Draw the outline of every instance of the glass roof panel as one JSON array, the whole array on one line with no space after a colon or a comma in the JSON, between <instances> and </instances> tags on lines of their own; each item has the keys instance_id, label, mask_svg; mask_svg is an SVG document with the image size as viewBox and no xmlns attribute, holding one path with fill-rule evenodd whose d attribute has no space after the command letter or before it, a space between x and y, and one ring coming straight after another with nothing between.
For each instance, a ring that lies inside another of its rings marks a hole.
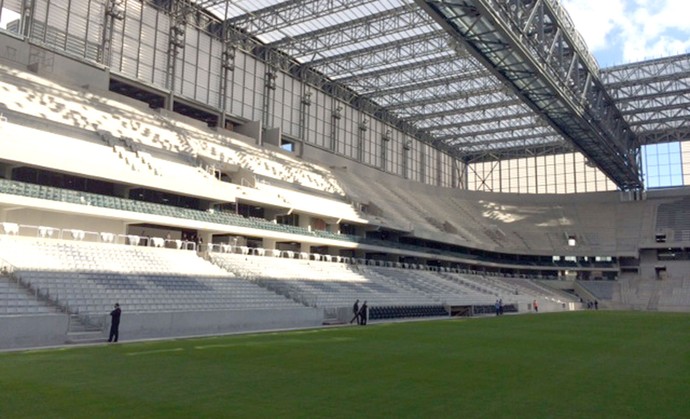
<instances>
[{"instance_id":1,"label":"glass roof panel","mask_svg":"<svg viewBox=\"0 0 690 419\"><path fill-rule=\"evenodd\" d=\"M464 50L448 41L449 37L435 21L411 0L206 0L195 1L221 19L229 19L262 43L286 53L300 64L315 63L313 68L332 80L340 82L407 122L448 144L457 143L458 151L475 153L483 148L487 150L563 142L561 138L528 107ZM389 71L399 68L399 73ZM457 60L450 59L452 53Z\"/></svg>"}]
</instances>

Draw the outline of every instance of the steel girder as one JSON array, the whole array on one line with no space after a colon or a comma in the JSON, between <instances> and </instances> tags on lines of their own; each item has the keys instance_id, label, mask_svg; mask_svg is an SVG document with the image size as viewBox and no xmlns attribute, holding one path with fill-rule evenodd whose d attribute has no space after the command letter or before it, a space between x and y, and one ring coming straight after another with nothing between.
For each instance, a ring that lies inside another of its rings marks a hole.
<instances>
[{"instance_id":1,"label":"steel girder","mask_svg":"<svg viewBox=\"0 0 690 419\"><path fill-rule=\"evenodd\" d=\"M637 139L598 77L598 69L561 8L554 0L414 0L443 27L469 50L486 68L512 88L514 92L537 112L542 114L555 130L571 140L576 147L602 170L622 190L642 189L643 184L639 166L639 145Z\"/></svg>"},{"instance_id":2,"label":"steel girder","mask_svg":"<svg viewBox=\"0 0 690 419\"><path fill-rule=\"evenodd\" d=\"M537 141L534 140L534 136L530 133L517 131L512 133L510 139L510 146L506 147L492 139L488 139L477 136L458 139L450 136L449 145L467 150L472 150L476 153L480 153L482 149L491 150L493 153L504 148L517 150L520 147L528 147L533 150L536 147L542 147L546 145L552 146L559 145L562 149L565 148L572 150L567 144L563 143L561 137L555 134L546 134Z\"/></svg>"},{"instance_id":3,"label":"steel girder","mask_svg":"<svg viewBox=\"0 0 690 419\"><path fill-rule=\"evenodd\" d=\"M638 135L648 144L675 142L687 141L690 136L690 127L687 126L677 127L671 130L665 127L656 131L652 130L647 130Z\"/></svg>"},{"instance_id":4,"label":"steel girder","mask_svg":"<svg viewBox=\"0 0 690 419\"><path fill-rule=\"evenodd\" d=\"M479 148L455 147L453 143L462 143L472 136L474 144L483 143L496 157L505 147L513 157L521 147L527 156L538 150L545 150L544 141L562 141L552 150L569 148L556 132L540 125L537 112L530 120L528 106L515 106L522 100L480 64L426 13L410 0L292 0L286 1L212 0L196 4L230 11L222 24L238 35L229 40L268 63L272 68L286 72L418 138L462 159L483 154ZM490 122L492 117L504 119L501 124L520 124L521 134ZM437 58L452 50L458 59L446 61ZM531 122L536 130L521 129ZM257 4L270 5L256 9Z\"/></svg>"},{"instance_id":5,"label":"steel girder","mask_svg":"<svg viewBox=\"0 0 690 419\"><path fill-rule=\"evenodd\" d=\"M495 127L497 128L473 132L461 133L453 130L444 135L444 132L437 132L436 137L440 140L454 146L465 144L473 145L479 142L492 143L496 143L493 135L498 133L502 134L505 144L513 144L518 141L522 142L526 145L539 144L543 143L545 138L555 135L546 127L531 122L523 126L515 126Z\"/></svg>"},{"instance_id":6,"label":"steel girder","mask_svg":"<svg viewBox=\"0 0 690 419\"><path fill-rule=\"evenodd\" d=\"M480 146L476 152L466 154L466 162L469 166L473 163L486 162L495 162L498 160L504 160L549 155L568 153L572 153L573 151L569 144L564 143L559 137L551 143L547 143L540 145L534 145L528 148L520 146L513 148L503 148L499 150L487 150Z\"/></svg>"},{"instance_id":7,"label":"steel girder","mask_svg":"<svg viewBox=\"0 0 690 419\"><path fill-rule=\"evenodd\" d=\"M342 53L324 58L317 59L309 62L310 66L324 73L337 77L344 74L350 74L402 63L413 61L446 52L449 38L444 31L437 30L408 38L389 42Z\"/></svg>"},{"instance_id":8,"label":"steel girder","mask_svg":"<svg viewBox=\"0 0 690 419\"><path fill-rule=\"evenodd\" d=\"M478 123L482 123L487 115L493 116L499 113L506 114L500 110L507 111L515 111L517 115L529 114L534 116L534 112L517 99L507 100L499 91L491 92L495 94L478 95L469 97L454 97L448 96L448 101L440 101L427 105L423 105L405 109L410 114L404 113L406 121L425 121L431 118L441 118L451 116L462 116L468 119L472 119L479 117Z\"/></svg>"},{"instance_id":9,"label":"steel girder","mask_svg":"<svg viewBox=\"0 0 690 419\"><path fill-rule=\"evenodd\" d=\"M487 112L476 112L468 114L443 116L432 115L421 123L419 124L420 128L426 129L433 133L434 131L449 128L455 128L460 130L459 132L467 133L466 129L473 133L481 132L490 129L501 127L508 130L529 124L536 126L540 126L535 117L533 112L514 112L510 109L494 108Z\"/></svg>"},{"instance_id":10,"label":"steel girder","mask_svg":"<svg viewBox=\"0 0 690 419\"><path fill-rule=\"evenodd\" d=\"M363 42L381 39L385 42L393 40L397 36L406 32L415 35L436 30L431 20L417 8L411 5L404 5L399 7L309 32L289 37L273 42L267 45L281 50L293 56L306 62L313 61L317 56L328 57L327 53L334 54L344 52L356 45L362 44Z\"/></svg>"},{"instance_id":11,"label":"steel girder","mask_svg":"<svg viewBox=\"0 0 690 419\"><path fill-rule=\"evenodd\" d=\"M422 60L414 61L381 67L368 71L341 77L335 77L339 82L343 82L351 86L356 83L368 80L382 80L396 73L402 73L407 72L414 73L420 71L424 71L424 78L437 77L437 74L448 74L449 66L457 66L460 72L466 70L468 66L463 66L454 55L444 51ZM397 80L392 83L381 82L381 84L398 84Z\"/></svg>"},{"instance_id":12,"label":"steel girder","mask_svg":"<svg viewBox=\"0 0 690 419\"><path fill-rule=\"evenodd\" d=\"M374 92L370 92L367 96L386 106L392 105L394 103L408 103L416 99L423 100L427 98L445 96L454 93L459 93L467 89L478 90L482 88L487 89L497 85L496 80L489 75L478 71L473 77L469 77L462 79L458 79L452 75L447 75L442 78L421 81L411 86L383 86ZM405 100L396 100L398 99L407 99Z\"/></svg>"},{"instance_id":13,"label":"steel girder","mask_svg":"<svg viewBox=\"0 0 690 419\"><path fill-rule=\"evenodd\" d=\"M456 77L462 78L466 75L471 78L480 75L475 72L471 73L474 68L469 68L465 60L458 60L454 55L446 55L423 61L414 62L404 65L394 66L370 72L337 79L340 83L344 83L365 96L371 93L375 93L383 86L397 86L403 88L413 86L421 80L435 80L441 78L447 78L448 74L452 74Z\"/></svg>"},{"instance_id":14,"label":"steel girder","mask_svg":"<svg viewBox=\"0 0 690 419\"><path fill-rule=\"evenodd\" d=\"M413 98L407 101L397 101L388 105L386 108L392 111L401 111L413 119L415 115L424 118L425 110L428 109L433 113L447 111L454 109L474 109L473 106L485 106L492 107L496 104L483 104L484 101L479 101L482 105L476 105L477 101L471 100L479 96L488 95L505 94L503 86L497 85L484 86L473 87L462 90L458 89L452 90L451 89L422 97L417 99ZM515 103L522 103L519 99L515 98L502 103L505 106L509 106ZM454 87L452 84L448 87Z\"/></svg>"},{"instance_id":15,"label":"steel girder","mask_svg":"<svg viewBox=\"0 0 690 419\"><path fill-rule=\"evenodd\" d=\"M228 19L227 24L240 28L254 35L258 35L290 28L300 24L308 22L318 18L349 10L370 2L370 0L289 0Z\"/></svg>"},{"instance_id":16,"label":"steel girder","mask_svg":"<svg viewBox=\"0 0 690 419\"><path fill-rule=\"evenodd\" d=\"M685 141L690 139L690 57L690 53L676 56L604 69L601 74L602 80L613 96L617 104L642 143L648 144L671 141Z\"/></svg>"}]
</instances>

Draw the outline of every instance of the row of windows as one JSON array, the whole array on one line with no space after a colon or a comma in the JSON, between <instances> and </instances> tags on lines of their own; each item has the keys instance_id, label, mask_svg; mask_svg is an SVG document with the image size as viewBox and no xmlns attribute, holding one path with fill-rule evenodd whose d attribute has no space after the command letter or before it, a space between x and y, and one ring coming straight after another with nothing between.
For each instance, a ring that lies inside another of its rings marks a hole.
<instances>
[{"instance_id":1,"label":"row of windows","mask_svg":"<svg viewBox=\"0 0 690 419\"><path fill-rule=\"evenodd\" d=\"M492 162L473 163L468 168L468 189L485 191L519 193L572 193L606 191L615 190L616 186L599 170L589 165L585 157L578 153L571 153L551 156L539 156ZM690 185L690 141L669 143L642 146L642 167L646 188L655 188Z\"/></svg>"},{"instance_id":2,"label":"row of windows","mask_svg":"<svg viewBox=\"0 0 690 419\"><path fill-rule=\"evenodd\" d=\"M669 143L648 145L643 147L642 158L642 165L644 169L645 177L645 183L648 188L654 188L676 186L680 186L686 184L690 184L690 178L685 177L684 173L690 174L690 143L686 142L681 143L677 142L673 143Z\"/></svg>"},{"instance_id":3,"label":"row of windows","mask_svg":"<svg viewBox=\"0 0 690 419\"><path fill-rule=\"evenodd\" d=\"M584 156L578 153L568 153L556 155L538 156L491 162L472 163L468 168L468 189L485 191L515 193L546 193L551 194L592 192L616 190L616 186L599 170L590 166Z\"/></svg>"}]
</instances>

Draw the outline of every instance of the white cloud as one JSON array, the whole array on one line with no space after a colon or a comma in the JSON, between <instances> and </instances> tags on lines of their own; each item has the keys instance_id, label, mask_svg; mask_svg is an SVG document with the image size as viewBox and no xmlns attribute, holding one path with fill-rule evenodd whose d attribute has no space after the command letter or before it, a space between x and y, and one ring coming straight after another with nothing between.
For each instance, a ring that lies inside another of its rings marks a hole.
<instances>
[{"instance_id":1,"label":"white cloud","mask_svg":"<svg viewBox=\"0 0 690 419\"><path fill-rule=\"evenodd\" d=\"M590 49L604 67L619 62L631 62L677 54L687 52L690 48L690 2L686 0L563 0L563 4L570 14L578 30L586 41Z\"/></svg>"},{"instance_id":2,"label":"white cloud","mask_svg":"<svg viewBox=\"0 0 690 419\"><path fill-rule=\"evenodd\" d=\"M599 50L607 47L607 36L617 26L616 17L623 13L623 4L622 0L564 0L563 4L570 15L576 27L585 40L590 50Z\"/></svg>"}]
</instances>

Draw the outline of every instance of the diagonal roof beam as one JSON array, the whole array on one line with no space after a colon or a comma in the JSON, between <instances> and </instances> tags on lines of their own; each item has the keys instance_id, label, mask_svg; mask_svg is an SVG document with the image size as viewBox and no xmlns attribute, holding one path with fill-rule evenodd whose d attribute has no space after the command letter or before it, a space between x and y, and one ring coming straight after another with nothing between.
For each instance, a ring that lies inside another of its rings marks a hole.
<instances>
[{"instance_id":1,"label":"diagonal roof beam","mask_svg":"<svg viewBox=\"0 0 690 419\"><path fill-rule=\"evenodd\" d=\"M503 86L496 84L492 84L487 86L483 85L464 89L454 89L456 90L445 89L441 92L433 92L434 94L421 97L417 94L417 98L413 97L407 101L398 101L394 104L387 106L387 109L392 111L403 110L416 113L421 113L427 107L432 107L441 104L445 104L449 107L456 106L461 106L461 101L464 101L466 106L470 99L486 95L505 94ZM523 103L516 99L510 99L511 104L518 102ZM434 87L426 87L430 91Z\"/></svg>"},{"instance_id":2,"label":"diagonal roof beam","mask_svg":"<svg viewBox=\"0 0 690 419\"><path fill-rule=\"evenodd\" d=\"M464 160L467 164L482 162L502 160L520 158L528 156L536 156L569 153L573 151L572 148L561 140L557 142L547 142L542 144L526 145L522 144L511 147L504 147L500 149L491 150L487 150L480 146L476 148L463 150Z\"/></svg>"},{"instance_id":3,"label":"diagonal roof beam","mask_svg":"<svg viewBox=\"0 0 690 419\"><path fill-rule=\"evenodd\" d=\"M230 25L241 28L255 35L282 30L311 20L345 11L370 2L370 0L289 0L244 14L227 20Z\"/></svg>"},{"instance_id":4,"label":"diagonal roof beam","mask_svg":"<svg viewBox=\"0 0 690 419\"><path fill-rule=\"evenodd\" d=\"M672 129L665 128L647 129L636 134L641 138L644 144L650 144L674 142L687 141L690 137L690 126L683 126L679 127L676 127Z\"/></svg>"},{"instance_id":5,"label":"diagonal roof beam","mask_svg":"<svg viewBox=\"0 0 690 419\"><path fill-rule=\"evenodd\" d=\"M443 129L449 127L457 128L472 127L479 131L484 127L490 125L503 125L509 127L519 126L514 121L527 120L535 126L540 126L541 122L536 122L534 113L532 111L515 113L505 112L505 109L501 107L492 108L492 112L481 115L481 111L469 114L455 114L455 118L448 116L436 114L430 114L428 119L423 120L417 125L421 128L426 129L432 132L438 129ZM450 118L450 123L444 122Z\"/></svg>"},{"instance_id":6,"label":"diagonal roof beam","mask_svg":"<svg viewBox=\"0 0 690 419\"><path fill-rule=\"evenodd\" d=\"M601 76L602 80L607 87L611 86L615 88L619 88L623 86L632 86L651 81L661 81L672 80L680 77L687 76L690 65L690 54L684 54L675 56L606 68L601 70Z\"/></svg>"},{"instance_id":7,"label":"diagonal roof beam","mask_svg":"<svg viewBox=\"0 0 690 419\"><path fill-rule=\"evenodd\" d=\"M597 67L562 7L554 0L545 0L500 2L493 0L414 0L492 73L507 85L523 100L538 113L542 114L555 130L571 140L573 144L623 190L641 189L643 185L640 169L639 144L634 134L600 81Z\"/></svg>"},{"instance_id":8,"label":"diagonal roof beam","mask_svg":"<svg viewBox=\"0 0 690 419\"><path fill-rule=\"evenodd\" d=\"M476 71L474 66L468 66L466 60L459 60L452 56L438 57L430 60L411 63L395 67L391 67L359 75L355 75L337 80L344 83L363 94L373 93L392 86L401 87L406 86L413 87L421 80L433 80L441 78L446 78L450 75L458 78L467 77L478 77L483 75Z\"/></svg>"},{"instance_id":9,"label":"diagonal roof beam","mask_svg":"<svg viewBox=\"0 0 690 419\"><path fill-rule=\"evenodd\" d=\"M602 71L602 79L616 101L623 114L642 144L651 144L670 141L687 141L690 137L685 123L690 119L690 53L676 56L613 67Z\"/></svg>"},{"instance_id":10,"label":"diagonal roof beam","mask_svg":"<svg viewBox=\"0 0 690 419\"><path fill-rule=\"evenodd\" d=\"M435 135L438 139L442 141L448 138L448 136L461 137L482 138L487 137L494 137L498 138L502 141L509 142L517 135L525 139L530 138L536 141L550 134L553 135L552 131L540 124L529 122L523 126L518 125L512 126L508 125L495 127L490 129L470 130L464 130L451 124L438 130L429 130L429 132Z\"/></svg>"},{"instance_id":11,"label":"diagonal roof beam","mask_svg":"<svg viewBox=\"0 0 690 419\"><path fill-rule=\"evenodd\" d=\"M461 114L469 114L491 110L502 109L509 109L519 106L519 109L524 109L522 102L517 99L511 99L503 94L500 90L492 94L485 94L469 95L465 98L451 99L445 102L439 102L432 105L423 106L420 110L418 106L404 110L410 115L404 119L408 121L416 121L428 119L431 116L440 117ZM534 111L530 111L530 114L534 115ZM501 93L500 95L495 93Z\"/></svg>"},{"instance_id":12,"label":"diagonal roof beam","mask_svg":"<svg viewBox=\"0 0 690 419\"><path fill-rule=\"evenodd\" d=\"M483 86L498 84L494 78L489 75L478 72L473 76L469 76L465 79L460 79L452 75L447 75L446 77L418 82L413 86L393 86L389 88L377 90L366 95L371 98L383 98L403 94L407 94L414 102L414 98L421 100L427 97L445 95L454 92L458 92L466 90L477 89Z\"/></svg>"},{"instance_id":13,"label":"diagonal roof beam","mask_svg":"<svg viewBox=\"0 0 690 419\"><path fill-rule=\"evenodd\" d=\"M267 45L280 49L296 57L302 56L306 57L313 55L314 57L305 61L309 63L318 54L325 55L323 51L336 51L340 48L361 43L368 40L383 38L392 38L397 34L413 29L418 32L426 27L428 32L434 23L413 5L405 5L400 7L384 11L314 31L291 37L286 37Z\"/></svg>"},{"instance_id":14,"label":"diagonal roof beam","mask_svg":"<svg viewBox=\"0 0 690 419\"><path fill-rule=\"evenodd\" d=\"M414 61L406 63L398 63L395 65L391 65L366 72L358 73L343 77L338 77L337 80L350 85L352 81L355 83L367 80L372 80L381 79L392 74L407 72L414 72L417 70L423 70L432 74L432 72L438 72L437 67L443 67L445 72L449 66L454 65L465 71L469 69L466 65L461 67L461 63L457 63L459 61L455 56L446 51L435 54L436 56L423 60Z\"/></svg>"},{"instance_id":15,"label":"diagonal roof beam","mask_svg":"<svg viewBox=\"0 0 690 419\"><path fill-rule=\"evenodd\" d=\"M385 43L354 50L311 61L310 66L326 74L336 76L340 74L348 74L400 63L412 59L421 59L447 51L448 35L443 31L436 30L402 39L398 39Z\"/></svg>"},{"instance_id":16,"label":"diagonal roof beam","mask_svg":"<svg viewBox=\"0 0 690 419\"><path fill-rule=\"evenodd\" d=\"M450 146L456 147L460 149L468 147L483 146L505 143L509 148L511 144L519 143L529 145L550 143L555 144L559 143L564 144L559 135L549 134L551 135L536 135L532 132L521 133L520 135L515 135L516 129L511 136L494 136L490 139L483 138L491 135L481 135L467 136L455 135L439 136L438 140L446 143Z\"/></svg>"}]
</instances>

